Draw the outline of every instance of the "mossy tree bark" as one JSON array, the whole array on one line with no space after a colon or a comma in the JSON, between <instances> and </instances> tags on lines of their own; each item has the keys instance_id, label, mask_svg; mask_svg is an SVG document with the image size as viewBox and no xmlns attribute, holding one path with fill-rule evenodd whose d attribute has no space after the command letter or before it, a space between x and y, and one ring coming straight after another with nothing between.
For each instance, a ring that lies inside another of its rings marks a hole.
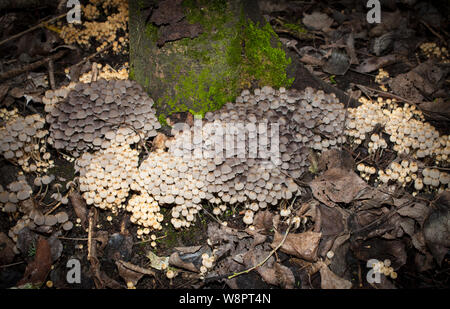
<instances>
[{"instance_id":1,"label":"mossy tree bark","mask_svg":"<svg viewBox=\"0 0 450 309\"><path fill-rule=\"evenodd\" d=\"M148 20L149 10L144 0L130 0L130 78L140 83L154 99L161 122L167 116L176 112L189 111L194 114L200 114L217 109L227 102L233 101L242 89L247 87L269 85L275 87L288 87L292 84L295 70L270 25L262 18L256 0L185 0L181 3L185 19L189 24L201 26L202 32L194 38L183 38L161 43L161 38L165 33L162 27Z\"/></svg>"}]
</instances>

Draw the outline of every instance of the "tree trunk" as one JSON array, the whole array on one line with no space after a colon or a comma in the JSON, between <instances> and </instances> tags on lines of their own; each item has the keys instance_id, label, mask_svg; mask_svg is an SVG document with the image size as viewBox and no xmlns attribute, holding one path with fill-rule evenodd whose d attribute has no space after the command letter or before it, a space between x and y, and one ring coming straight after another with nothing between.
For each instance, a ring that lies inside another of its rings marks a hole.
<instances>
[{"instance_id":1,"label":"tree trunk","mask_svg":"<svg viewBox=\"0 0 450 309\"><path fill-rule=\"evenodd\" d=\"M189 0L171 0L159 1L154 7L146 6L143 0L129 0L130 18L129 24L130 34L130 78L140 83L149 93L155 101L160 120L173 113L188 111L194 114L200 114L220 108L224 104L233 100L243 88L268 85L275 87L288 87L292 84L295 68L269 24L262 18L256 0Z\"/></svg>"}]
</instances>

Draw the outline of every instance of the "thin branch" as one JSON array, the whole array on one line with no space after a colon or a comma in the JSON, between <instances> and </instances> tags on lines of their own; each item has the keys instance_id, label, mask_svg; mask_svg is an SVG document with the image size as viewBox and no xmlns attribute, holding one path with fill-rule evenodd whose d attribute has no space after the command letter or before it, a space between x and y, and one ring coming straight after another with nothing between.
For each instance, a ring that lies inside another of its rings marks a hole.
<instances>
[{"instance_id":1,"label":"thin branch","mask_svg":"<svg viewBox=\"0 0 450 309\"><path fill-rule=\"evenodd\" d=\"M0 46L10 41L18 38L25 34L35 30L47 24L57 20L66 16L67 14L67 12L62 14L48 20L43 21L40 23L24 31L10 37L0 42Z\"/></svg>"},{"instance_id":2,"label":"thin branch","mask_svg":"<svg viewBox=\"0 0 450 309\"><path fill-rule=\"evenodd\" d=\"M289 233L290 229L292 226L292 219L290 219L289 225L287 229L281 242L272 250L268 256L259 263L256 265L248 269L234 274L229 276L228 279L231 279L237 276L248 273L253 270L261 266L274 254L275 254L278 249L283 245L286 240Z\"/></svg>"},{"instance_id":3,"label":"thin branch","mask_svg":"<svg viewBox=\"0 0 450 309\"><path fill-rule=\"evenodd\" d=\"M27 65L23 65L15 69L10 70L1 74L0 75L0 80L8 79L16 76L26 72L34 70L47 63L47 62L56 60L60 58L67 52L66 50L62 50L55 54Z\"/></svg>"}]
</instances>

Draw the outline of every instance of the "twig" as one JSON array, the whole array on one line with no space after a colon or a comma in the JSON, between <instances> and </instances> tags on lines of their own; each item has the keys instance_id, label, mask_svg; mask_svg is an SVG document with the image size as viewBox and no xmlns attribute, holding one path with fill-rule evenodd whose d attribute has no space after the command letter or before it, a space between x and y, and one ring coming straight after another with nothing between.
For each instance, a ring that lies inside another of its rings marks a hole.
<instances>
[{"instance_id":1,"label":"twig","mask_svg":"<svg viewBox=\"0 0 450 309\"><path fill-rule=\"evenodd\" d=\"M76 238L64 237L61 236L57 237L58 239L67 240L82 241L86 241L89 239L87 238ZM96 240L95 237L94 239Z\"/></svg>"},{"instance_id":2,"label":"twig","mask_svg":"<svg viewBox=\"0 0 450 309\"><path fill-rule=\"evenodd\" d=\"M447 46L447 41L438 33L429 25L423 20L421 18L420 22L431 32L442 41L443 44Z\"/></svg>"},{"instance_id":3,"label":"twig","mask_svg":"<svg viewBox=\"0 0 450 309\"><path fill-rule=\"evenodd\" d=\"M57 20L67 15L67 12L62 14L48 20L43 21L40 23L24 31L10 37L0 42L0 46L10 41L18 38L25 34L41 27L47 24Z\"/></svg>"},{"instance_id":4,"label":"twig","mask_svg":"<svg viewBox=\"0 0 450 309\"><path fill-rule=\"evenodd\" d=\"M89 220L88 235L88 254L87 258L90 262L92 258L91 252L92 242L92 237L94 221L94 212L92 211L89 212L89 217L88 222Z\"/></svg>"},{"instance_id":5,"label":"twig","mask_svg":"<svg viewBox=\"0 0 450 309\"><path fill-rule=\"evenodd\" d=\"M290 217L289 221L289 225L287 229L281 242L272 250L268 256L259 263L256 265L246 270L236 273L235 273L232 275L228 276L228 279L231 279L237 276L248 273L253 270L261 266L283 245L286 240L289 233L290 229L292 225L292 220Z\"/></svg>"},{"instance_id":6,"label":"twig","mask_svg":"<svg viewBox=\"0 0 450 309\"><path fill-rule=\"evenodd\" d=\"M95 57L99 54L107 50L113 46L113 44L111 43L104 48L84 58L76 64L73 66L75 67L80 65L86 62Z\"/></svg>"},{"instance_id":7,"label":"twig","mask_svg":"<svg viewBox=\"0 0 450 309\"><path fill-rule=\"evenodd\" d=\"M415 105L418 109L422 110L418 105L416 102L412 101L409 100L394 94L380 90L362 85L358 84L355 85L359 88L364 92L364 90L369 91L376 92L388 97L392 98L408 103L412 105Z\"/></svg>"},{"instance_id":8,"label":"twig","mask_svg":"<svg viewBox=\"0 0 450 309\"><path fill-rule=\"evenodd\" d=\"M51 60L53 61L58 59L62 57L67 51L66 50L62 50L55 54L27 65L23 65L16 69L13 69L4 73L0 74L0 80L8 79L26 72L34 70L38 68Z\"/></svg>"},{"instance_id":9,"label":"twig","mask_svg":"<svg viewBox=\"0 0 450 309\"><path fill-rule=\"evenodd\" d=\"M141 267L122 260L119 260L115 263L119 263L123 265L124 267L134 271L137 272L148 275L155 276L155 274L152 270Z\"/></svg>"},{"instance_id":10,"label":"twig","mask_svg":"<svg viewBox=\"0 0 450 309\"><path fill-rule=\"evenodd\" d=\"M21 262L17 262L10 264L0 265L0 268L5 268L17 265L24 263L24 261L19 261Z\"/></svg>"},{"instance_id":11,"label":"twig","mask_svg":"<svg viewBox=\"0 0 450 309\"><path fill-rule=\"evenodd\" d=\"M51 58L48 62L49 80L50 85L51 89L55 89L55 83L54 70L53 61Z\"/></svg>"}]
</instances>

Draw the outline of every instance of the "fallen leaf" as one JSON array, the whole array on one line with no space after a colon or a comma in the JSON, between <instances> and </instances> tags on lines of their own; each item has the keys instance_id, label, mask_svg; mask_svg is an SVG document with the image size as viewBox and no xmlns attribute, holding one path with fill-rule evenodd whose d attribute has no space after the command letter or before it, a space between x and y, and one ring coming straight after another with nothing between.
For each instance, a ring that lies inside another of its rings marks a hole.
<instances>
[{"instance_id":1,"label":"fallen leaf","mask_svg":"<svg viewBox=\"0 0 450 309\"><path fill-rule=\"evenodd\" d=\"M355 69L355 71L362 73L369 73L375 71L379 69L397 62L397 58L394 54L390 54L385 56L379 57L373 57L366 59L359 64Z\"/></svg>"},{"instance_id":2,"label":"fallen leaf","mask_svg":"<svg viewBox=\"0 0 450 309\"><path fill-rule=\"evenodd\" d=\"M3 99L8 92L9 88L9 85L4 83L0 85L0 104L3 100Z\"/></svg>"},{"instance_id":3,"label":"fallen leaf","mask_svg":"<svg viewBox=\"0 0 450 309\"><path fill-rule=\"evenodd\" d=\"M116 261L116 263L120 277L128 284L130 282L135 286L136 286L138 282L144 275L144 274L135 271L125 267L123 264Z\"/></svg>"},{"instance_id":4,"label":"fallen leaf","mask_svg":"<svg viewBox=\"0 0 450 309\"><path fill-rule=\"evenodd\" d=\"M261 211L257 212L254 218L253 222L253 226L254 226L256 231L263 232L269 232L273 227L273 218L274 214L267 210L263 210L265 211Z\"/></svg>"},{"instance_id":5,"label":"fallen leaf","mask_svg":"<svg viewBox=\"0 0 450 309\"><path fill-rule=\"evenodd\" d=\"M424 222L423 233L427 246L430 250L439 265L441 265L443 259L448 252L450 245L450 191L444 191L434 203L435 208L430 214L426 221Z\"/></svg>"},{"instance_id":6,"label":"fallen leaf","mask_svg":"<svg viewBox=\"0 0 450 309\"><path fill-rule=\"evenodd\" d=\"M414 205L408 206L401 207L401 208L397 210L397 213L402 216L412 218L416 220L420 225L421 226L423 226L424 221L426 220L429 214L430 210L430 208L426 205L422 203L415 203Z\"/></svg>"},{"instance_id":7,"label":"fallen leaf","mask_svg":"<svg viewBox=\"0 0 450 309\"><path fill-rule=\"evenodd\" d=\"M27 265L23 278L18 282L18 286L21 286L30 283L34 285L38 285L42 284L45 280L47 276L50 271L52 262L51 258L51 254L50 245L44 237L40 237L37 242L36 248L36 252L34 260Z\"/></svg>"},{"instance_id":8,"label":"fallen leaf","mask_svg":"<svg viewBox=\"0 0 450 309\"><path fill-rule=\"evenodd\" d=\"M211 251L208 246L202 246L199 248L196 246L190 250L186 247L182 247L174 248L176 251L170 255L169 260L169 264L177 267L186 269L195 272L199 272L200 268L202 264L202 254L206 253L211 256Z\"/></svg>"},{"instance_id":9,"label":"fallen leaf","mask_svg":"<svg viewBox=\"0 0 450 309\"><path fill-rule=\"evenodd\" d=\"M351 62L349 57L344 49L340 49L334 48L331 54L331 55L325 63L323 64L322 69L325 72L334 75L343 75L347 72L350 67Z\"/></svg>"},{"instance_id":10,"label":"fallen leaf","mask_svg":"<svg viewBox=\"0 0 450 309\"><path fill-rule=\"evenodd\" d=\"M419 104L420 109L422 110L427 120L432 120L438 122L450 122L450 103L448 99L440 99L440 98L436 100L431 102L423 102Z\"/></svg>"},{"instance_id":11,"label":"fallen leaf","mask_svg":"<svg viewBox=\"0 0 450 309\"><path fill-rule=\"evenodd\" d=\"M12 262L15 256L14 249L14 243L5 233L1 232L0 235L0 265L4 265L8 264Z\"/></svg>"},{"instance_id":12,"label":"fallen leaf","mask_svg":"<svg viewBox=\"0 0 450 309\"><path fill-rule=\"evenodd\" d=\"M86 204L84 200L81 195L77 192L73 190L69 192L69 198L76 214L79 219L80 217L82 228L87 228L87 209Z\"/></svg>"},{"instance_id":13,"label":"fallen leaf","mask_svg":"<svg viewBox=\"0 0 450 309\"><path fill-rule=\"evenodd\" d=\"M339 168L333 168L326 171L320 176L311 181L309 185L311 187L314 197L321 202L328 206L333 207L338 203L350 203L355 200L362 191L368 188L367 183L362 180L353 170L346 170Z\"/></svg>"},{"instance_id":14,"label":"fallen leaf","mask_svg":"<svg viewBox=\"0 0 450 309\"><path fill-rule=\"evenodd\" d=\"M169 257L160 257L153 253L154 252L149 251L146 256L150 261L150 266L158 270L163 270L167 268L169 264Z\"/></svg>"},{"instance_id":15,"label":"fallen leaf","mask_svg":"<svg viewBox=\"0 0 450 309\"><path fill-rule=\"evenodd\" d=\"M323 234L309 231L308 232L293 234L288 234L285 241L281 246L280 251L289 254L302 258L309 261L313 261L317 260L317 254L319 243L322 235ZM271 243L272 248L276 248L281 242L284 236L284 235L276 231L274 237L272 244Z\"/></svg>"},{"instance_id":16,"label":"fallen leaf","mask_svg":"<svg viewBox=\"0 0 450 309\"><path fill-rule=\"evenodd\" d=\"M402 241L398 240L387 240L376 237L365 241L350 241L350 246L351 250L356 258L362 261L366 262L372 259L376 259L382 261L386 259L390 259L392 267L396 270L405 264L407 259L406 246Z\"/></svg>"},{"instance_id":17,"label":"fallen leaf","mask_svg":"<svg viewBox=\"0 0 450 309\"><path fill-rule=\"evenodd\" d=\"M389 85L394 93L402 97L407 98L411 101L416 102L422 102L425 96L430 96L442 86L445 80L445 77L449 71L448 69L434 64L432 60L428 60L427 62L422 63L407 73L397 75L397 76L389 81Z\"/></svg>"},{"instance_id":18,"label":"fallen leaf","mask_svg":"<svg viewBox=\"0 0 450 309\"><path fill-rule=\"evenodd\" d=\"M335 274L330 270L326 264L322 262L321 265L320 271L321 281L321 288L324 289L349 289L353 286L351 282L340 277Z\"/></svg>"},{"instance_id":19,"label":"fallen leaf","mask_svg":"<svg viewBox=\"0 0 450 309\"><path fill-rule=\"evenodd\" d=\"M302 23L308 28L312 30L321 31L325 31L329 29L333 23L333 19L331 18L327 15L316 11L311 14L304 14L304 16L302 20Z\"/></svg>"}]
</instances>

